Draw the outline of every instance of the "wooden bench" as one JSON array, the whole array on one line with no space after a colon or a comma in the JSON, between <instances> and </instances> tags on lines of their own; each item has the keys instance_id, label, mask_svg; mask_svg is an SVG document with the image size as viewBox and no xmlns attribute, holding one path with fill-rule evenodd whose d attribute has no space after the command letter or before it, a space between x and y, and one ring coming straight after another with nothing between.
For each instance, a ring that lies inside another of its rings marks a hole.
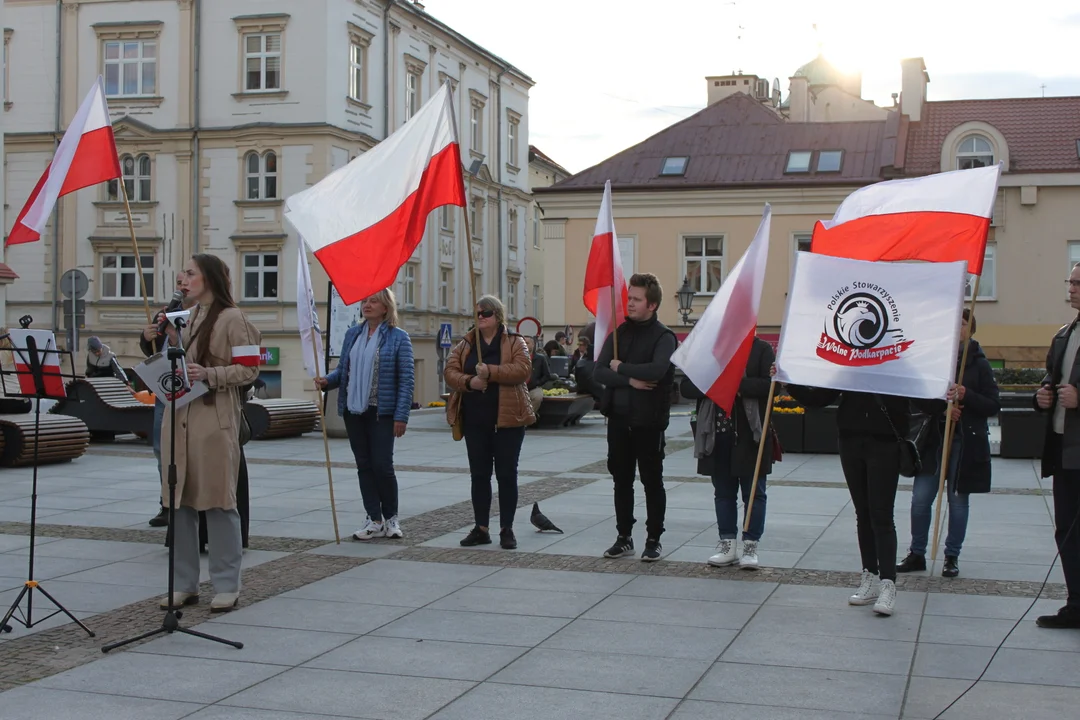
<instances>
[{"instance_id":1,"label":"wooden bench","mask_svg":"<svg viewBox=\"0 0 1080 720\"><path fill-rule=\"evenodd\" d=\"M83 421L75 417L43 413L40 417L39 435L35 438L35 414L0 414L0 427L3 437L3 450L0 454L0 466L9 467L27 466L33 464L35 441L38 447L38 464L45 464L69 461L78 458L86 452L90 439L90 432Z\"/></svg>"},{"instance_id":2,"label":"wooden bench","mask_svg":"<svg viewBox=\"0 0 1080 720\"><path fill-rule=\"evenodd\" d=\"M595 400L591 395L579 394L571 395L545 396L539 408L538 426L549 427L577 425L578 421L594 408Z\"/></svg>"},{"instance_id":3,"label":"wooden bench","mask_svg":"<svg viewBox=\"0 0 1080 720\"><path fill-rule=\"evenodd\" d=\"M312 432L316 429L318 421L318 409L312 401L281 399L252 399L245 404L244 411L251 429L253 440L294 437Z\"/></svg>"},{"instance_id":4,"label":"wooden bench","mask_svg":"<svg viewBox=\"0 0 1080 720\"><path fill-rule=\"evenodd\" d=\"M67 399L60 401L52 411L78 418L86 424L94 440L112 440L116 434L133 433L143 437L149 437L153 430L154 406L146 404L137 399L127 385L114 377L84 378L67 383Z\"/></svg>"}]
</instances>

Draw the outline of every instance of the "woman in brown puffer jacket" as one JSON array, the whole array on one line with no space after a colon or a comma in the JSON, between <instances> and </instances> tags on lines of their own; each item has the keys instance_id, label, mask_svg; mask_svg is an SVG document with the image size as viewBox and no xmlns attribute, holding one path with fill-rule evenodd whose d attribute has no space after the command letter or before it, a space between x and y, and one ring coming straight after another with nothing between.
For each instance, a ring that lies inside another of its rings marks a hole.
<instances>
[{"instance_id":1,"label":"woman in brown puffer jacket","mask_svg":"<svg viewBox=\"0 0 1080 720\"><path fill-rule=\"evenodd\" d=\"M493 465L499 489L500 523L500 546L506 550L518 547L512 528L518 495L517 479L518 463L525 428L535 421L526 385L532 371L532 364L523 338L510 332L505 325L505 310L500 300L492 296L482 296L476 306L477 324L451 352L443 375L447 383L453 391L447 409L447 420L453 426L461 418L470 466L475 527L459 544L466 547L492 543L488 529L492 496L491 477Z\"/></svg>"}]
</instances>

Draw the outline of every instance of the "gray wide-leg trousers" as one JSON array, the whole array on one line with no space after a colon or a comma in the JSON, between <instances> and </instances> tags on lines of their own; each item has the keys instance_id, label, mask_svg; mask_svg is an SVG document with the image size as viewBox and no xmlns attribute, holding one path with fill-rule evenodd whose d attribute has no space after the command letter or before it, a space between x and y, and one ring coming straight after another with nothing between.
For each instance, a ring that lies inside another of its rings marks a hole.
<instances>
[{"instance_id":1,"label":"gray wide-leg trousers","mask_svg":"<svg viewBox=\"0 0 1080 720\"><path fill-rule=\"evenodd\" d=\"M218 509L206 510L210 577L216 593L239 593L241 588L240 579L243 553L239 513L235 510ZM172 539L175 545L174 591L197 594L199 583L199 516L196 510L186 505L176 508Z\"/></svg>"}]
</instances>

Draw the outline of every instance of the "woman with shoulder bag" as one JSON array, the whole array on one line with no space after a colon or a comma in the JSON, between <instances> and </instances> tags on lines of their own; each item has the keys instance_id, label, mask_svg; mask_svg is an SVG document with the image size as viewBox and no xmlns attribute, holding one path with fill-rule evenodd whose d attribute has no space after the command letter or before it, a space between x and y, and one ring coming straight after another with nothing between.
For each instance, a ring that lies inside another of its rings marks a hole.
<instances>
[{"instance_id":1,"label":"woman with shoulder bag","mask_svg":"<svg viewBox=\"0 0 1080 720\"><path fill-rule=\"evenodd\" d=\"M965 308L957 360L958 369L966 342L969 348L961 385L953 385L948 398L957 402L953 409L954 433L949 456L949 469L947 474L948 526L945 542L945 560L941 576L949 578L959 575L958 559L966 534L969 512L969 494L988 493L991 487L991 455L988 420L1000 411L999 390L990 364L980 346L971 336L975 334L976 322ZM939 488L945 424L944 403L930 418L926 442L922 452L923 464L921 472L914 478L911 511L911 541L908 554L896 567L899 574L927 570L925 557L932 515L932 507Z\"/></svg>"},{"instance_id":2,"label":"woman with shoulder bag","mask_svg":"<svg viewBox=\"0 0 1080 720\"><path fill-rule=\"evenodd\" d=\"M233 303L227 267L219 257L198 253L184 267L183 290L196 304L185 334L187 373L192 382L206 382L210 392L175 410L175 462L177 469L175 524L171 529L175 546L174 595L161 601L164 607L197 604L199 579L198 512L206 512L210 557L210 576L217 593L211 604L211 613L232 610L238 603L243 552L240 519L237 509L237 485L241 456L240 443L241 409L239 389L257 378L258 347L262 336ZM172 463L172 411L165 413L162 430L164 467ZM170 346L177 343L177 332L170 326L167 330ZM163 477L163 498L169 499L168 479Z\"/></svg>"},{"instance_id":3,"label":"woman with shoulder bag","mask_svg":"<svg viewBox=\"0 0 1080 720\"><path fill-rule=\"evenodd\" d=\"M896 599L896 569L897 539L894 520L894 504L902 465L910 465L913 458L903 458L902 453L909 453L910 405L914 403L921 408L924 402L902 397L788 385L787 392L804 407L824 407L839 401L837 416L840 461L856 515L857 535L863 567L860 586L848 601L851 606L873 605L874 612L886 616L893 615Z\"/></svg>"},{"instance_id":4,"label":"woman with shoulder bag","mask_svg":"<svg viewBox=\"0 0 1080 720\"><path fill-rule=\"evenodd\" d=\"M460 543L464 547L490 544L489 519L492 498L491 479L493 466L499 489L500 544L503 549L516 549L517 543L512 527L518 500L517 469L525 428L536 421L526 384L532 373L532 365L524 339L506 329L504 305L494 296L482 296L476 304L477 324L451 352L443 375L452 392L447 407L447 421L453 427L462 427L470 466L475 527Z\"/></svg>"}]
</instances>

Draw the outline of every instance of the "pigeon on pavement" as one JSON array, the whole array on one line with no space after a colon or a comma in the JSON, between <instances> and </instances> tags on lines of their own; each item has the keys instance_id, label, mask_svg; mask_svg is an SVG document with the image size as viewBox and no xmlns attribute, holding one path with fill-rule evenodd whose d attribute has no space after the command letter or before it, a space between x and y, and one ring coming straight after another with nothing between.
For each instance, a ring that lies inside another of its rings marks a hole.
<instances>
[{"instance_id":1,"label":"pigeon on pavement","mask_svg":"<svg viewBox=\"0 0 1080 720\"><path fill-rule=\"evenodd\" d=\"M531 523L539 530L537 532L552 531L563 534L563 531L556 526L540 511L538 503L534 503L530 519Z\"/></svg>"}]
</instances>

